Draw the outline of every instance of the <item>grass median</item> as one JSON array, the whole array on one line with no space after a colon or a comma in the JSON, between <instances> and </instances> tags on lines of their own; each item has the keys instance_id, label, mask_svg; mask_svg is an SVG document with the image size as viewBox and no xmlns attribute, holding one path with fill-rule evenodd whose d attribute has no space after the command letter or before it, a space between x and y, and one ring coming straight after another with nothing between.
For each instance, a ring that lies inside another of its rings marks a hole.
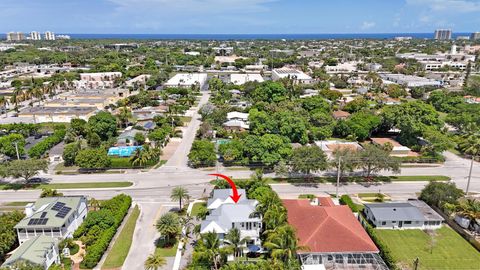
<instances>
[{"instance_id":1,"label":"grass median","mask_svg":"<svg viewBox=\"0 0 480 270\"><path fill-rule=\"evenodd\" d=\"M342 177L341 182L344 183L369 183L367 182L376 183L403 182L418 182L422 181L426 182L437 181L448 181L452 179L448 176L436 175L422 175L420 176L374 176L367 179L366 177L358 176ZM274 177L276 178L265 178L268 184L274 184L289 183L293 184L306 183L336 183L337 180L336 177L298 177L280 178ZM250 179L241 179L233 179L236 181L246 181ZM216 180L212 180L211 183L215 184Z\"/></svg>"},{"instance_id":2,"label":"grass median","mask_svg":"<svg viewBox=\"0 0 480 270\"><path fill-rule=\"evenodd\" d=\"M132 242L137 220L140 214L140 209L136 206L135 206L120 234L116 240L112 248L109 252L105 261L103 265L102 264L102 269L114 269L119 268L123 265L126 258L129 252Z\"/></svg>"},{"instance_id":3,"label":"grass median","mask_svg":"<svg viewBox=\"0 0 480 270\"><path fill-rule=\"evenodd\" d=\"M50 189L79 189L102 188L121 188L133 186L133 182L83 182L81 183L63 183L41 184L28 184L12 183L0 184L0 190L28 190L49 188Z\"/></svg>"}]
</instances>

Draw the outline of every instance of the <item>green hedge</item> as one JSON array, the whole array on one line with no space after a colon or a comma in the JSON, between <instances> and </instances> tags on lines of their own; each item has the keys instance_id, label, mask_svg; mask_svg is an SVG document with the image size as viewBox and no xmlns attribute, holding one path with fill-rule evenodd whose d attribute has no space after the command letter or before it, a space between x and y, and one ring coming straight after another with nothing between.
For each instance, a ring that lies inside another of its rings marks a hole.
<instances>
[{"instance_id":1,"label":"green hedge","mask_svg":"<svg viewBox=\"0 0 480 270\"><path fill-rule=\"evenodd\" d=\"M110 242L114 236L127 213L132 201L130 196L122 194L101 203L99 213L98 215L90 214L84 221L74 234L74 238L89 237L92 242L86 248L86 254L81 264L81 268L86 269L91 269L96 266L109 246ZM113 225L108 221L112 219L113 216Z\"/></svg>"},{"instance_id":2,"label":"green hedge","mask_svg":"<svg viewBox=\"0 0 480 270\"><path fill-rule=\"evenodd\" d=\"M340 203L345 205L349 206L353 213L354 212L359 212L359 210L357 206L352 200L350 196L346 195L342 195L340 198Z\"/></svg>"},{"instance_id":3,"label":"green hedge","mask_svg":"<svg viewBox=\"0 0 480 270\"><path fill-rule=\"evenodd\" d=\"M369 223L365 221L366 225L365 227L367 232L380 251L380 255L389 268L389 269L393 270L397 270L399 268L396 266L396 262L395 260L391 254L391 252L389 248L377 235L375 230Z\"/></svg>"},{"instance_id":4,"label":"green hedge","mask_svg":"<svg viewBox=\"0 0 480 270\"><path fill-rule=\"evenodd\" d=\"M50 136L33 146L28 152L29 157L34 158L41 158L45 153L56 145L63 141L64 137L65 137L66 131L65 129L57 129L54 133L54 134Z\"/></svg>"},{"instance_id":5,"label":"green hedge","mask_svg":"<svg viewBox=\"0 0 480 270\"><path fill-rule=\"evenodd\" d=\"M125 169L134 168L134 167L131 163L130 159L129 158L113 157L109 157L109 158L111 162L110 168L117 169ZM155 161L151 160L150 159L144 167L150 167L155 165L156 163Z\"/></svg>"}]
</instances>

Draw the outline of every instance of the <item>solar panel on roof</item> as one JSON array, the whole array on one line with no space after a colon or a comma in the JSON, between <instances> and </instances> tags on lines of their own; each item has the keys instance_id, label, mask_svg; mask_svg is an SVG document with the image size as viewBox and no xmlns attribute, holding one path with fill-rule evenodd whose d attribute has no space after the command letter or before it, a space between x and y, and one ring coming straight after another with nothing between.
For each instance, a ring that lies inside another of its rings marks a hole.
<instances>
[{"instance_id":1,"label":"solar panel on roof","mask_svg":"<svg viewBox=\"0 0 480 270\"><path fill-rule=\"evenodd\" d=\"M43 212L40 217L40 218L44 218L46 216L47 212Z\"/></svg>"},{"instance_id":2,"label":"solar panel on roof","mask_svg":"<svg viewBox=\"0 0 480 270\"><path fill-rule=\"evenodd\" d=\"M38 224L41 225L45 225L48 221L48 219L44 218L40 219L40 220Z\"/></svg>"},{"instance_id":3,"label":"solar panel on roof","mask_svg":"<svg viewBox=\"0 0 480 270\"><path fill-rule=\"evenodd\" d=\"M64 218L70 211L72 209L69 207L63 207L63 208L59 210L59 211L56 215L56 217Z\"/></svg>"},{"instance_id":4,"label":"solar panel on roof","mask_svg":"<svg viewBox=\"0 0 480 270\"><path fill-rule=\"evenodd\" d=\"M65 203L59 202L57 202L52 208L52 210L58 211L64 207L65 205Z\"/></svg>"},{"instance_id":5,"label":"solar panel on roof","mask_svg":"<svg viewBox=\"0 0 480 270\"><path fill-rule=\"evenodd\" d=\"M29 225L33 225L33 224L36 219L30 219L29 223L27 224Z\"/></svg>"}]
</instances>

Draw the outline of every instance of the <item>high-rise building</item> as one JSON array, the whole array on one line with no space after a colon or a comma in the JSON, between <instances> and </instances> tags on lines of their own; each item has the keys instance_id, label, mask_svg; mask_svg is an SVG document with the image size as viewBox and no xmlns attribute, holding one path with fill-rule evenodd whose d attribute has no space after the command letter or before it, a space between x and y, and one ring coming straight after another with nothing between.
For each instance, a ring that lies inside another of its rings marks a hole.
<instances>
[{"instance_id":1,"label":"high-rise building","mask_svg":"<svg viewBox=\"0 0 480 270\"><path fill-rule=\"evenodd\" d=\"M24 33L20 32L10 32L8 33L7 34L7 41L17 41L24 40L25 38L25 37Z\"/></svg>"},{"instance_id":2,"label":"high-rise building","mask_svg":"<svg viewBox=\"0 0 480 270\"><path fill-rule=\"evenodd\" d=\"M438 29L435 31L434 38L437 40L450 40L452 37L452 30L450 29Z\"/></svg>"},{"instance_id":3,"label":"high-rise building","mask_svg":"<svg viewBox=\"0 0 480 270\"><path fill-rule=\"evenodd\" d=\"M33 31L30 34L30 39L33 40L41 40L41 34L39 32Z\"/></svg>"},{"instance_id":4,"label":"high-rise building","mask_svg":"<svg viewBox=\"0 0 480 270\"><path fill-rule=\"evenodd\" d=\"M480 32L474 32L473 34L472 32L470 39L473 40L480 40Z\"/></svg>"},{"instance_id":5,"label":"high-rise building","mask_svg":"<svg viewBox=\"0 0 480 270\"><path fill-rule=\"evenodd\" d=\"M47 31L46 31L44 35L46 41L47 40L55 40L55 34L53 32Z\"/></svg>"}]
</instances>

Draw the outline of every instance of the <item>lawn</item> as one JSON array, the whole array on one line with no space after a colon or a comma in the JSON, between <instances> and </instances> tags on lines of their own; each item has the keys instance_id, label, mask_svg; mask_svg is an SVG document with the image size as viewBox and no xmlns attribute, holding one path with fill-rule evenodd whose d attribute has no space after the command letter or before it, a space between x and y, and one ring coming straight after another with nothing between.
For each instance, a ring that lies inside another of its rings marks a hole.
<instances>
[{"instance_id":1,"label":"lawn","mask_svg":"<svg viewBox=\"0 0 480 270\"><path fill-rule=\"evenodd\" d=\"M406 264L413 270L413 262L418 256L419 260L419 270L476 269L480 269L480 253L451 228L445 226L436 231L437 236L435 238L433 249L431 249L431 237L425 232L421 230L376 230L378 237L389 247L392 255L398 263Z\"/></svg>"},{"instance_id":2,"label":"lawn","mask_svg":"<svg viewBox=\"0 0 480 270\"><path fill-rule=\"evenodd\" d=\"M120 234L116 240L105 261L103 265L102 264L102 269L107 269L120 268L123 264L129 252L132 243L133 235L136 225L137 220L140 214L140 209L136 206L135 206Z\"/></svg>"},{"instance_id":3,"label":"lawn","mask_svg":"<svg viewBox=\"0 0 480 270\"><path fill-rule=\"evenodd\" d=\"M42 184L19 184L15 183L9 184L0 184L0 190L10 190L31 189L41 189L45 188L56 189L77 189L100 188L116 188L129 187L134 184L131 182L85 182L83 183L64 183Z\"/></svg>"},{"instance_id":4,"label":"lawn","mask_svg":"<svg viewBox=\"0 0 480 270\"><path fill-rule=\"evenodd\" d=\"M174 257L176 254L178 245L178 241L176 241L174 245L169 245L166 248L163 240L159 240L156 247L155 254L159 254L160 255L163 257Z\"/></svg>"},{"instance_id":5,"label":"lawn","mask_svg":"<svg viewBox=\"0 0 480 270\"><path fill-rule=\"evenodd\" d=\"M194 204L192 208L191 215L193 217L197 217L201 209L206 207L206 203L204 202L198 202Z\"/></svg>"}]
</instances>

